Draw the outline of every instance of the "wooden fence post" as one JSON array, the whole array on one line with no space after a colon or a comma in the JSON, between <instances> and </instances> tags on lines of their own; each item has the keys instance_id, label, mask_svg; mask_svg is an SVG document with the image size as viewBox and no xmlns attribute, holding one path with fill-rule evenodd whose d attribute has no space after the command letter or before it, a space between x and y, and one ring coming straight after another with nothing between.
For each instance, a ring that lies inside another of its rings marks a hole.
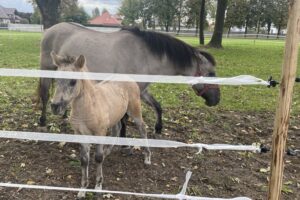
<instances>
[{"instance_id":1,"label":"wooden fence post","mask_svg":"<svg viewBox=\"0 0 300 200\"><path fill-rule=\"evenodd\" d=\"M273 135L272 152L271 171L269 187L268 200L280 200L283 178L284 161L283 159L285 151L286 142L289 123L290 111L291 104L297 66L298 53L300 33L300 0L290 0L289 11L288 31L286 39L284 59L282 69L282 73L280 90L277 109L275 118Z\"/></svg>"}]
</instances>

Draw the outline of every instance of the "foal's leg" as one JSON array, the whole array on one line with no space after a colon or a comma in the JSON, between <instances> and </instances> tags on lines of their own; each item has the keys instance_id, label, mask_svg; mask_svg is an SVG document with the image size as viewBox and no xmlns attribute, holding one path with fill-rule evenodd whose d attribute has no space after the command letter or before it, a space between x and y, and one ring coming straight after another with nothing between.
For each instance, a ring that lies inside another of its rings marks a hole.
<instances>
[{"instance_id":1,"label":"foal's leg","mask_svg":"<svg viewBox=\"0 0 300 200\"><path fill-rule=\"evenodd\" d=\"M97 146L96 144L96 149L95 160L97 164L96 181L95 189L98 190L102 190L103 178L103 168L102 170L104 160L111 152L113 145L106 145L98 144ZM112 136L115 137L119 136L121 127L121 122L120 122L112 128Z\"/></svg>"},{"instance_id":2,"label":"foal's leg","mask_svg":"<svg viewBox=\"0 0 300 200\"><path fill-rule=\"evenodd\" d=\"M81 183L81 187L82 189L86 189L87 188L89 183L88 180L88 172L90 156L90 144L81 144L81 154L80 152L81 160L82 176ZM79 198L85 198L86 192L80 191L77 196Z\"/></svg>"},{"instance_id":3,"label":"foal's leg","mask_svg":"<svg viewBox=\"0 0 300 200\"><path fill-rule=\"evenodd\" d=\"M147 133L144 122L143 121L141 118L136 118L135 117L134 122L138 128L141 136L142 138L147 139ZM144 162L146 165L150 165L151 163L151 152L148 146L146 147L145 148L145 158Z\"/></svg>"},{"instance_id":4,"label":"foal's leg","mask_svg":"<svg viewBox=\"0 0 300 200\"><path fill-rule=\"evenodd\" d=\"M155 113L156 113L157 119L155 126L155 133L160 134L161 134L162 130L162 109L160 103L146 90L144 90L141 95L143 101L154 109Z\"/></svg>"}]
</instances>

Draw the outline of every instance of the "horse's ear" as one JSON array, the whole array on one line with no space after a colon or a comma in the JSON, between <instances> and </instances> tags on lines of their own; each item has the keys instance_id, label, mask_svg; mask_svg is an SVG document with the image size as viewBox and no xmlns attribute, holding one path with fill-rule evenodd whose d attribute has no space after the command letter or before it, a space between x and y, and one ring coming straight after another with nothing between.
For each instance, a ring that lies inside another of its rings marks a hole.
<instances>
[{"instance_id":1,"label":"horse's ear","mask_svg":"<svg viewBox=\"0 0 300 200\"><path fill-rule=\"evenodd\" d=\"M52 59L54 65L59 66L60 65L63 58L62 57L57 55L54 51L51 51L51 55Z\"/></svg>"},{"instance_id":2,"label":"horse's ear","mask_svg":"<svg viewBox=\"0 0 300 200\"><path fill-rule=\"evenodd\" d=\"M85 64L86 60L84 56L82 55L81 55L76 59L75 63L75 67L79 69L83 68Z\"/></svg>"}]
</instances>

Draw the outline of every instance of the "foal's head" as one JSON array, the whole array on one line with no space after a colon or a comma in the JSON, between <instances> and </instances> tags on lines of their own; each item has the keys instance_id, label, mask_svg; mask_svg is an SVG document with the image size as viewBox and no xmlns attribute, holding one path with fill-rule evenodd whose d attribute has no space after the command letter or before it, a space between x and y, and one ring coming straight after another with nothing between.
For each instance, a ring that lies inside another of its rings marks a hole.
<instances>
[{"instance_id":1,"label":"foal's head","mask_svg":"<svg viewBox=\"0 0 300 200\"><path fill-rule=\"evenodd\" d=\"M71 79L57 79L56 82L56 87L54 96L51 105L52 112L55 114L62 114L66 111L67 107L67 105L80 95L81 90L82 86L82 82L81 80ZM51 55L54 65L56 65L58 71L63 71L78 72L85 71L85 57L82 55L76 58L77 57L66 56L64 57L57 55L53 52L51 52Z\"/></svg>"}]
</instances>

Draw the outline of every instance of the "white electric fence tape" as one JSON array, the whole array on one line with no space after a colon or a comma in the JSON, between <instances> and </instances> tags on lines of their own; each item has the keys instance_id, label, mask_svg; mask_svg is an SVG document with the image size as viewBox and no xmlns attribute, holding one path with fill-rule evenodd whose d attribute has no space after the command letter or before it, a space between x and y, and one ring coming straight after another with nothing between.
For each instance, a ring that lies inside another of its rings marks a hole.
<instances>
[{"instance_id":1,"label":"white electric fence tape","mask_svg":"<svg viewBox=\"0 0 300 200\"><path fill-rule=\"evenodd\" d=\"M162 148L179 148L183 147L198 148L199 152L203 149L210 150L224 150L241 151L245 151L260 152L261 150L259 146L255 145L240 145L218 144L201 144L203 143L188 144L181 142L166 140L147 139L125 138L116 137L100 136L79 135L61 134L42 133L32 132L8 131L0 131L0 138L13 139L18 139L38 141L61 142L75 143L96 144L114 145L123 146L134 146Z\"/></svg>"},{"instance_id":2,"label":"white electric fence tape","mask_svg":"<svg viewBox=\"0 0 300 200\"><path fill-rule=\"evenodd\" d=\"M189 84L195 84L199 83L206 84L232 85L263 85L268 86L269 84L268 82L258 78L248 75L242 75L234 77L227 78L211 77L205 77L183 76L177 76L155 75L146 75L128 74L106 73L77 72L56 71L44 70L13 69L0 68L0 76L19 77L51 78L60 79L73 79L96 80L100 81L104 80L121 81L130 81L152 83L166 83Z\"/></svg>"},{"instance_id":3,"label":"white electric fence tape","mask_svg":"<svg viewBox=\"0 0 300 200\"><path fill-rule=\"evenodd\" d=\"M189 170L186 175L186 179L182 189L181 192L175 195L173 194L158 194L136 193L132 192L116 191L104 190L84 189L80 188L58 187L53 186L31 185L22 184L4 183L0 183L0 187L4 187L24 189L29 189L48 190L63 191L78 192L82 191L83 192L102 193L115 194L133 196L146 197L164 199L168 199L189 200L251 200L250 198L244 197L231 198L229 199L219 198L199 197L186 195L187 186L192 173Z\"/></svg>"},{"instance_id":4,"label":"white electric fence tape","mask_svg":"<svg viewBox=\"0 0 300 200\"><path fill-rule=\"evenodd\" d=\"M122 74L109 73L69 72L37 70L17 69L8 69L0 68L0 76L19 77L51 78L62 79L85 79L103 81L101 80L124 81L130 81L152 83L166 83L189 84L195 84L199 83L206 84L233 85L262 85L269 86L268 82L249 75L243 75L229 78L207 77L181 76L148 75ZM63 142L78 143L103 144L110 145L133 146L137 146L163 148L176 148L185 147L198 148L200 153L202 149L213 150L231 150L261 152L260 147L253 145L244 145L210 144L203 144L199 143L195 144L188 144L180 142L164 140L142 139L127 138L78 135L57 134L30 132L6 131L0 131L0 138L19 139L41 141ZM22 188L31 189L65 191L80 192L78 191L127 195L167 199L190 200L226 200L223 198L195 197L186 195L187 184L191 176L191 172L188 172L186 176L186 180L180 193L176 195L168 194L150 194L114 191L86 189L59 187L36 185L32 185L5 183L0 183L0 187ZM228 200L251 200L246 197L238 197L236 198L226 199Z\"/></svg>"}]
</instances>

